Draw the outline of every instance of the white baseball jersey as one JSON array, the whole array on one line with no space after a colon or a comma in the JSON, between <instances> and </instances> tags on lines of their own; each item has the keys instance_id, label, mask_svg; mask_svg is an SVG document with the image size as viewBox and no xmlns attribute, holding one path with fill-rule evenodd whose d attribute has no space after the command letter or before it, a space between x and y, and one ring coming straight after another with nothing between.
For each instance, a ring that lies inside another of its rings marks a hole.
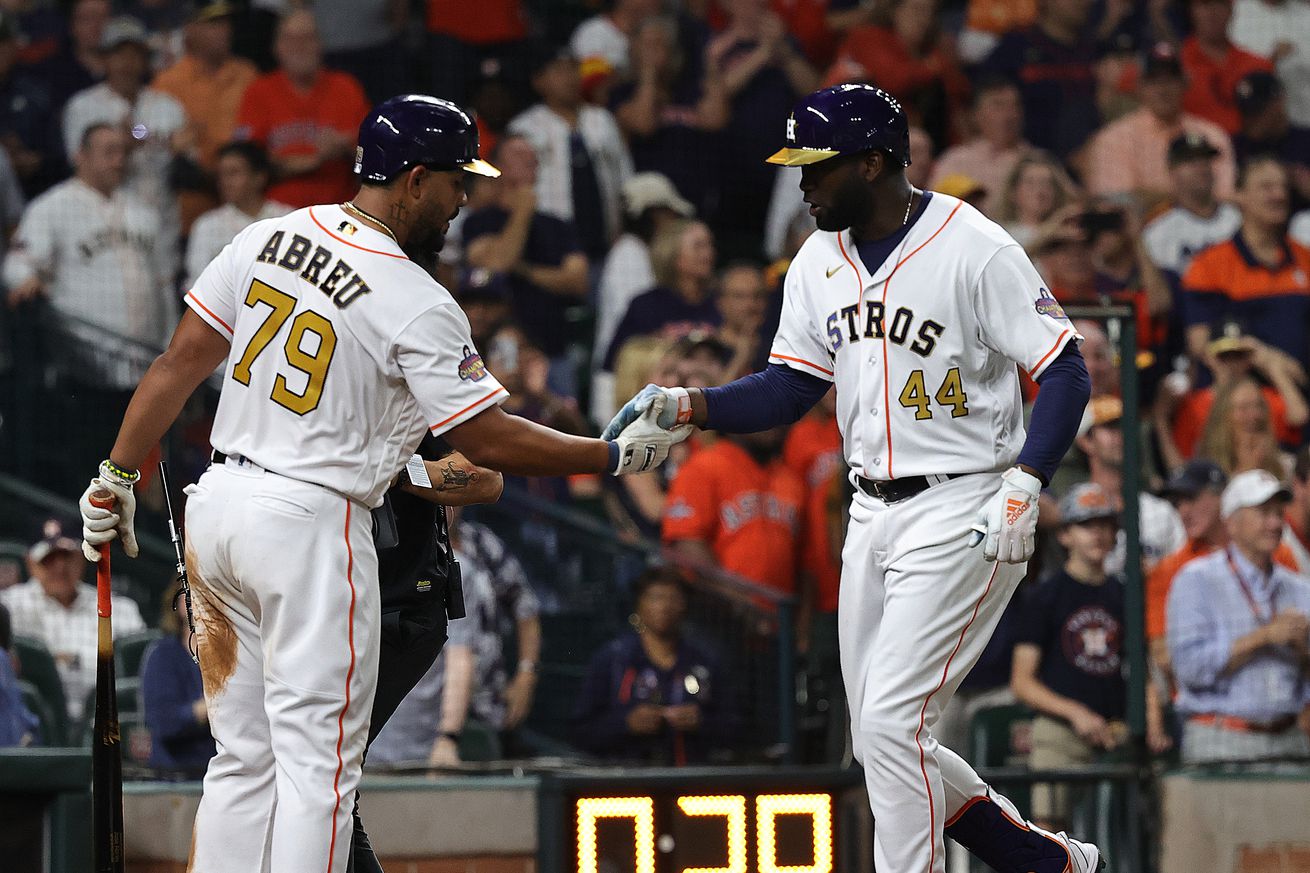
<instances>
[{"instance_id":1,"label":"white baseball jersey","mask_svg":"<svg viewBox=\"0 0 1310 873\"><path fill-rule=\"evenodd\" d=\"M206 212L195 220L188 238L186 254L186 287L193 285L203 270L241 230L258 220L280 217L292 211L292 207L270 200L263 203L258 215L251 217L230 203Z\"/></svg>"},{"instance_id":2,"label":"white baseball jersey","mask_svg":"<svg viewBox=\"0 0 1310 873\"><path fill-rule=\"evenodd\" d=\"M1241 225L1241 216L1236 206L1223 202L1209 218L1203 217L1181 207L1174 207L1148 223L1143 232L1143 240L1152 261L1159 267L1180 277L1185 273L1193 258L1203 249L1232 237Z\"/></svg>"},{"instance_id":3,"label":"white baseball jersey","mask_svg":"<svg viewBox=\"0 0 1310 873\"><path fill-rule=\"evenodd\" d=\"M1069 341L1081 339L1023 251L1003 229L960 200L936 192L894 252L871 274L855 249L850 232L815 232L802 247L787 272L782 318L770 359L837 383L838 418L848 465L865 478L883 480L920 475L996 471L1014 464L1025 439L1017 364L1036 379Z\"/></svg>"},{"instance_id":4,"label":"white baseball jersey","mask_svg":"<svg viewBox=\"0 0 1310 873\"><path fill-rule=\"evenodd\" d=\"M467 319L448 291L410 260L389 237L356 222L338 206L316 206L250 225L206 268L185 298L186 304L232 344L210 442L227 455L239 454L280 475L320 485L375 507L391 481L416 448L426 428L438 435L504 400L507 392L487 370L473 345Z\"/></svg>"},{"instance_id":5,"label":"white baseball jersey","mask_svg":"<svg viewBox=\"0 0 1310 873\"><path fill-rule=\"evenodd\" d=\"M108 384L121 389L134 387L176 323L176 295L170 283L174 258L170 248L159 243L160 222L158 213L133 195L121 189L108 198L75 178L56 185L33 201L21 221L4 264L4 281L11 289L37 274L43 279L47 296L56 311L74 320L68 328L94 356L99 373ZM122 336L133 342L115 343L113 335Z\"/></svg>"},{"instance_id":6,"label":"white baseball jersey","mask_svg":"<svg viewBox=\"0 0 1310 873\"><path fill-rule=\"evenodd\" d=\"M79 149L85 130L96 124L127 124L132 135L133 147L130 154L127 186L135 193L166 216L175 210L169 185L169 167L173 157L172 137L186 125L186 114L180 103L168 93L144 87L133 104L103 82L78 92L70 98L64 110L63 131L67 153L71 161Z\"/></svg>"}]
</instances>

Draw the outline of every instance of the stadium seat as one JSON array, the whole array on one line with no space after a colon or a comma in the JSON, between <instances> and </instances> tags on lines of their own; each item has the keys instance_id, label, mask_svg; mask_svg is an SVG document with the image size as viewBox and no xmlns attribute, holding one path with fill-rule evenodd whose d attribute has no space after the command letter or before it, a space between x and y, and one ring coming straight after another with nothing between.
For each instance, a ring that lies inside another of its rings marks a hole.
<instances>
[{"instance_id":1,"label":"stadium seat","mask_svg":"<svg viewBox=\"0 0 1310 873\"><path fill-rule=\"evenodd\" d=\"M136 677L123 678L117 675L115 683L117 703L120 725L139 715L142 720L144 717L140 688L140 679ZM85 702L83 720L79 727L79 733L83 746L89 746L92 740L96 702L96 691L93 687L88 694ZM120 730L125 737L125 727Z\"/></svg>"},{"instance_id":2,"label":"stadium seat","mask_svg":"<svg viewBox=\"0 0 1310 873\"><path fill-rule=\"evenodd\" d=\"M40 690L30 682L20 680L18 685L23 703L37 717L39 737L34 740L34 745L51 746L59 746L63 744L60 724L49 702L45 700Z\"/></svg>"},{"instance_id":3,"label":"stadium seat","mask_svg":"<svg viewBox=\"0 0 1310 873\"><path fill-rule=\"evenodd\" d=\"M1025 737L1030 728L1033 714L1026 706L1011 704L982 709L973 715L970 725L970 761L976 767L998 767L1025 764L1028 751L1026 739L1016 742Z\"/></svg>"},{"instance_id":4,"label":"stadium seat","mask_svg":"<svg viewBox=\"0 0 1310 873\"><path fill-rule=\"evenodd\" d=\"M1023 705L1013 704L983 709L975 713L970 723L970 763L979 768L1026 765L1033 711ZM1026 784L1002 784L997 787L1027 816L1031 813L1031 785Z\"/></svg>"},{"instance_id":5,"label":"stadium seat","mask_svg":"<svg viewBox=\"0 0 1310 873\"><path fill-rule=\"evenodd\" d=\"M54 740L46 739L46 745L60 745L67 741L69 724L67 703L63 686L53 656L41 641L29 637L15 636L13 643L13 650L19 662L19 678L32 684L40 693L54 715L55 723Z\"/></svg>"},{"instance_id":6,"label":"stadium seat","mask_svg":"<svg viewBox=\"0 0 1310 873\"><path fill-rule=\"evenodd\" d=\"M459 754L462 761L493 761L503 758L503 747L498 733L487 724L471 717L466 722L459 739Z\"/></svg>"},{"instance_id":7,"label":"stadium seat","mask_svg":"<svg viewBox=\"0 0 1310 873\"><path fill-rule=\"evenodd\" d=\"M114 646L115 667L119 680L130 677L134 678L139 676L144 652L152 642L162 637L162 633L156 629L148 629L116 640Z\"/></svg>"}]
</instances>

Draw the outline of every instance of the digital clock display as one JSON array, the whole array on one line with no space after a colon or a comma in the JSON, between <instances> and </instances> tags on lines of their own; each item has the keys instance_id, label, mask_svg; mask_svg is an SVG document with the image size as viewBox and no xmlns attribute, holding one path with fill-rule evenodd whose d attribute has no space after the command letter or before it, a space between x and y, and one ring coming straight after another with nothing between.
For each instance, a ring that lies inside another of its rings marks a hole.
<instances>
[{"instance_id":1,"label":"digital clock display","mask_svg":"<svg viewBox=\"0 0 1310 873\"><path fill-rule=\"evenodd\" d=\"M809 774L810 782L781 779L778 773L716 771L714 777L662 770L648 775L636 770L609 778L558 776L559 786L543 822L543 838L549 826L553 837L543 839L542 869L573 870L582 873L830 873L844 870L839 852L843 797L852 790L847 774Z\"/></svg>"}]
</instances>

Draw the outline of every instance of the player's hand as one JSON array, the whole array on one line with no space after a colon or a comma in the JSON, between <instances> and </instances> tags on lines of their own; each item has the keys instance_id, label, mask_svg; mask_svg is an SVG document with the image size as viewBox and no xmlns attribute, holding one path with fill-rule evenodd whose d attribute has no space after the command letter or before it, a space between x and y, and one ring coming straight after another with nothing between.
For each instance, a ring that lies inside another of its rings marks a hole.
<instances>
[{"instance_id":1,"label":"player's hand","mask_svg":"<svg viewBox=\"0 0 1310 873\"><path fill-rule=\"evenodd\" d=\"M516 728L526 717L530 711L535 693L536 674L526 671L520 671L515 676L505 691L506 704L505 728Z\"/></svg>"},{"instance_id":2,"label":"player's hand","mask_svg":"<svg viewBox=\"0 0 1310 873\"><path fill-rule=\"evenodd\" d=\"M12 309L28 301L44 295L44 284L39 276L33 276L10 289L7 296L8 304Z\"/></svg>"},{"instance_id":3,"label":"player's hand","mask_svg":"<svg viewBox=\"0 0 1310 873\"><path fill-rule=\"evenodd\" d=\"M630 710L626 718L626 725L630 733L637 735L650 735L658 732L663 724L663 714L661 708L653 704L638 704Z\"/></svg>"},{"instance_id":4,"label":"player's hand","mask_svg":"<svg viewBox=\"0 0 1310 873\"><path fill-rule=\"evenodd\" d=\"M661 426L659 420L666 407L666 397L661 394L652 398L650 406L612 441L618 445L619 457L617 468L610 471L613 475L622 475L647 472L655 469L666 459L672 446L686 439L693 428L689 425L681 425L669 430Z\"/></svg>"},{"instance_id":5,"label":"player's hand","mask_svg":"<svg viewBox=\"0 0 1310 873\"><path fill-rule=\"evenodd\" d=\"M125 553L130 557L137 557L138 545L134 531L134 518L136 502L131 483L124 480L102 462L99 476L92 479L79 502L83 524L83 552L88 561L98 562L100 557L98 547L117 538L121 539ZM95 506L91 502L92 493L107 491L114 497L115 504L112 509Z\"/></svg>"},{"instance_id":6,"label":"player's hand","mask_svg":"<svg viewBox=\"0 0 1310 873\"><path fill-rule=\"evenodd\" d=\"M987 560L1011 563L1021 563L1030 559L1034 551L1038 514L1038 501L1041 489L1040 480L1017 467L1012 467L1003 474L1001 487L980 509L970 530L970 548L984 544L984 556Z\"/></svg>"},{"instance_id":7,"label":"player's hand","mask_svg":"<svg viewBox=\"0 0 1310 873\"><path fill-rule=\"evenodd\" d=\"M664 712L665 718L673 728L683 731L697 731L701 724L701 713L699 705L692 703L667 707Z\"/></svg>"},{"instance_id":8,"label":"player's hand","mask_svg":"<svg viewBox=\"0 0 1310 873\"><path fill-rule=\"evenodd\" d=\"M665 388L652 384L648 384L621 408L604 430L601 439L613 440L633 422L648 410L656 397L666 397L666 402L658 421L659 426L669 431L679 424L688 424L691 419L691 406L689 394L685 388Z\"/></svg>"},{"instance_id":9,"label":"player's hand","mask_svg":"<svg viewBox=\"0 0 1310 873\"><path fill-rule=\"evenodd\" d=\"M430 767L452 767L460 764L461 760L457 743L451 738L444 736L439 736L435 742L429 754L428 763Z\"/></svg>"}]
</instances>

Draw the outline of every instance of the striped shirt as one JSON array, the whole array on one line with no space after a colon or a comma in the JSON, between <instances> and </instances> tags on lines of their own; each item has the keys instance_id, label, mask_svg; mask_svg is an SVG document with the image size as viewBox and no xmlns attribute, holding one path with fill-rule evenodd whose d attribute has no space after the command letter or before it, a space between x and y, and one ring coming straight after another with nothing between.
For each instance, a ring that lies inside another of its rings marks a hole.
<instances>
[{"instance_id":1,"label":"striped shirt","mask_svg":"<svg viewBox=\"0 0 1310 873\"><path fill-rule=\"evenodd\" d=\"M10 611L14 634L33 638L43 643L53 656L64 688L70 718L76 722L83 717L87 697L95 687L98 614L95 589L88 585L79 586L76 598L68 608L46 593L37 580L33 579L0 592L0 601ZM116 639L146 628L136 603L125 596L112 595L112 626Z\"/></svg>"},{"instance_id":2,"label":"striped shirt","mask_svg":"<svg viewBox=\"0 0 1310 873\"><path fill-rule=\"evenodd\" d=\"M1243 666L1232 672L1224 671L1235 641L1265 625L1281 610L1295 609L1310 615L1310 578L1291 572L1275 562L1271 574L1261 573L1238 549L1231 547L1189 562L1178 574L1169 593L1167 609L1167 639L1179 692L1175 707L1184 715L1215 714L1265 723L1299 713L1310 701L1310 681L1301 658L1289 647L1263 647Z\"/></svg>"}]
</instances>

